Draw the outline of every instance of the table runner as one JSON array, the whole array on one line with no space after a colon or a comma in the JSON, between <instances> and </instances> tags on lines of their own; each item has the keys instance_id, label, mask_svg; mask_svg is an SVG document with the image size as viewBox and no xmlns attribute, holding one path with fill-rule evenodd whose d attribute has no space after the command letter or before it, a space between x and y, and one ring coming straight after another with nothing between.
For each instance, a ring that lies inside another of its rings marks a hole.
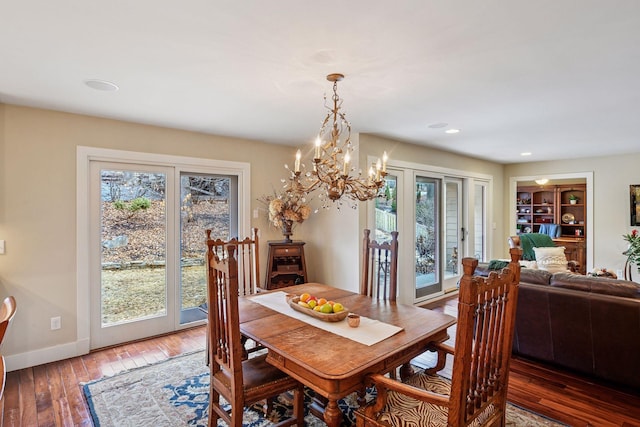
<instances>
[{"instance_id":1,"label":"table runner","mask_svg":"<svg viewBox=\"0 0 640 427\"><path fill-rule=\"evenodd\" d=\"M346 321L334 322L326 322L297 311L291 308L286 300L286 293L279 291L247 297L251 300L264 306L293 318L297 319L313 326L360 343L369 346L373 345L403 330L403 328L373 319L362 316L359 327L355 328L350 327Z\"/></svg>"}]
</instances>

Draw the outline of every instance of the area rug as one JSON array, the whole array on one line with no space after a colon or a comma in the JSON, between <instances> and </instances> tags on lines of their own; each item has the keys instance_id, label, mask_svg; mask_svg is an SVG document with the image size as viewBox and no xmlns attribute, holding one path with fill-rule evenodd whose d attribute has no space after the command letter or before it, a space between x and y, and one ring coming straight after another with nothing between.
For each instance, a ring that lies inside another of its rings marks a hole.
<instances>
[{"instance_id":1,"label":"area rug","mask_svg":"<svg viewBox=\"0 0 640 427\"><path fill-rule=\"evenodd\" d=\"M94 381L84 384L83 391L88 404L93 422L96 427L148 427L207 426L208 412L209 378L208 368L204 364L204 352L196 352ZM291 412L290 397L286 394L279 397L271 414L266 418L257 406L245 409L243 425L247 427L266 427ZM510 404L507 413L507 425L522 427L545 426L559 426L563 425ZM355 425L354 410L357 406L355 393L339 400L339 405L345 416L343 426ZM305 425L313 427L325 426L324 422L308 412L305 417ZM375 398L374 392L369 389L366 397L368 401ZM308 400L313 392L309 390L304 398ZM219 426L224 426L225 422L219 421Z\"/></svg>"}]
</instances>

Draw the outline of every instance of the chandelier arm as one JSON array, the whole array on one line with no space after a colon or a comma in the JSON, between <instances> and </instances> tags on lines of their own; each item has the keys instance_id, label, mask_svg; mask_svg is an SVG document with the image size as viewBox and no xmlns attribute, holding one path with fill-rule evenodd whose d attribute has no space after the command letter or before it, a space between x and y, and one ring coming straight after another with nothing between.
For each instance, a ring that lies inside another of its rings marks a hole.
<instances>
[{"instance_id":1,"label":"chandelier arm","mask_svg":"<svg viewBox=\"0 0 640 427\"><path fill-rule=\"evenodd\" d=\"M326 78L333 83L332 105L328 102L327 95L324 96L324 104L328 111L321 125L316 142L313 160L313 171L301 175L300 168L300 158L298 153L295 170L291 172L289 183L285 187L286 192L301 195L307 195L321 189L325 190L319 195L323 202L323 207L329 207L328 200L338 203L338 209L341 205L340 201L343 197L356 201L365 201L374 199L384 185L384 178L386 174L386 151L383 157L384 163L377 161L375 176L372 167L367 177L363 177L361 172L351 175L357 171L351 165L351 159L354 149L351 139L351 126L345 115L341 110L343 101L337 93L337 84L344 76L340 74L331 74Z\"/></svg>"}]
</instances>

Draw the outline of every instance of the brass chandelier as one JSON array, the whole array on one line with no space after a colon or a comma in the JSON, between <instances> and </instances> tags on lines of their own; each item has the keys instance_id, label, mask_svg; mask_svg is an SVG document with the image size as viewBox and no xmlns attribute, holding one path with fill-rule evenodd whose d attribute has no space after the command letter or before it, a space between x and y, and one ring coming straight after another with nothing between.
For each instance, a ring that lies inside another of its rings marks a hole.
<instances>
[{"instance_id":1,"label":"brass chandelier","mask_svg":"<svg viewBox=\"0 0 640 427\"><path fill-rule=\"evenodd\" d=\"M330 208L330 202L340 202L344 197L353 201L365 201L374 199L384 185L384 178L387 174L386 170L388 153L384 152L383 157L369 167L368 174L365 178L360 170L356 172L352 164L354 149L350 139L351 127L344 114L341 110L342 100L337 93L337 82L343 79L344 75L335 73L327 75L327 80L333 83L333 93L331 105L327 105L327 98L325 94L325 106L328 111L315 142L314 155L312 161L312 170L303 173L300 169L305 167L301 162L302 153L299 149L296 154L295 165L288 182L285 186L285 192L306 195L320 189L319 197L323 208Z\"/></svg>"}]
</instances>

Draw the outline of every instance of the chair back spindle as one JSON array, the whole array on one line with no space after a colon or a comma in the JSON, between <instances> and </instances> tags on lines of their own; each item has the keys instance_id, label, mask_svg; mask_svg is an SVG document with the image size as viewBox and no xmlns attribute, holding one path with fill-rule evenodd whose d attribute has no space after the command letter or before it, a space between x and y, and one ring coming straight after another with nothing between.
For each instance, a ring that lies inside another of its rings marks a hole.
<instances>
[{"instance_id":1,"label":"chair back spindle","mask_svg":"<svg viewBox=\"0 0 640 427\"><path fill-rule=\"evenodd\" d=\"M237 247L236 254L238 266L238 287L240 296L250 295L256 293L260 285L258 280L260 271L259 264L259 245L258 228L252 228L251 232L251 236L240 240L233 238L227 241L218 238L212 239L212 230L206 230L207 240L207 244L212 246L215 254L220 258L226 257L223 245L232 244Z\"/></svg>"},{"instance_id":2,"label":"chair back spindle","mask_svg":"<svg viewBox=\"0 0 640 427\"><path fill-rule=\"evenodd\" d=\"M398 254L398 231L391 232L391 241L379 243L375 240L370 240L370 230L365 229L363 243L363 266L360 293L381 300L385 300L396 301L397 295L397 278L398 268L397 264Z\"/></svg>"}]
</instances>

